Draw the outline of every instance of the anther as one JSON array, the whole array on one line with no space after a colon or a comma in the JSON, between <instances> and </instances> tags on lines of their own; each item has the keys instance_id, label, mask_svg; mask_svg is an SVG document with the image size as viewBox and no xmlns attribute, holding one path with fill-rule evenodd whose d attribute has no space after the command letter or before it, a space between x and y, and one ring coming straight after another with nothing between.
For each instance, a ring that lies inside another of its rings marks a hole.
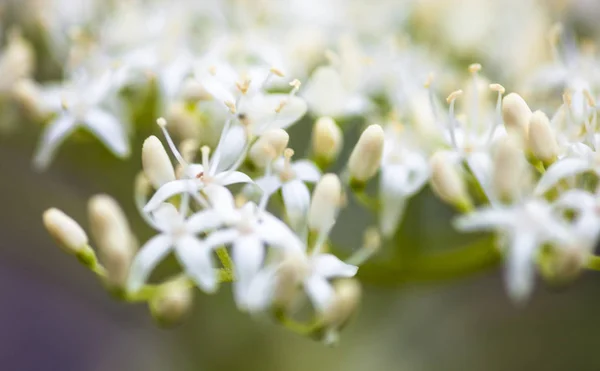
<instances>
[{"instance_id":1,"label":"anther","mask_svg":"<svg viewBox=\"0 0 600 371\"><path fill-rule=\"evenodd\" d=\"M447 98L446 99L447 103L451 103L455 101L457 98L463 94L463 91L459 89L449 94Z\"/></svg>"}]
</instances>

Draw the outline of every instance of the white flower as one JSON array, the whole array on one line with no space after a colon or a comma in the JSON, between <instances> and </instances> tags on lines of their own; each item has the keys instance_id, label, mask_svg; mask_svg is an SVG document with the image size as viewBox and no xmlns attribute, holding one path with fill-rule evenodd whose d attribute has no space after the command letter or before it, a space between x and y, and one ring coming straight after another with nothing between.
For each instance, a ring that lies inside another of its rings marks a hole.
<instances>
[{"instance_id":1,"label":"white flower","mask_svg":"<svg viewBox=\"0 0 600 371\"><path fill-rule=\"evenodd\" d=\"M70 81L57 89L49 89L41 94L40 110L46 113L51 113L56 115L47 125L43 133L37 148L34 160L35 166L42 169L47 167L53 158L57 149L64 140L79 127L84 128L92 133L99 139L118 157L127 157L130 152L129 144L125 127L115 115L103 108L101 104L111 89L111 75L107 73L92 79L84 77Z\"/></svg>"},{"instance_id":2,"label":"white flower","mask_svg":"<svg viewBox=\"0 0 600 371\"><path fill-rule=\"evenodd\" d=\"M178 194L188 194L201 203L203 202L199 193L206 185L211 184L224 186L239 183L251 183L252 179L245 174L236 170L240 165L245 156L247 148L243 150L241 155L237 158L235 163L229 168L224 170L220 169L220 163L221 155L235 149L230 147L236 142L223 139L227 134L226 132L222 134L221 140L213 154L212 158L209 157L210 151L208 147L202 147L202 164L189 164L183 158L174 144L165 127L166 123L163 118L158 121L168 142L170 148L180 164L184 167L184 178L171 181L166 183L159 188L145 206L144 211L148 212L153 210L169 198Z\"/></svg>"},{"instance_id":3,"label":"white flower","mask_svg":"<svg viewBox=\"0 0 600 371\"><path fill-rule=\"evenodd\" d=\"M506 264L505 278L509 296L515 301L520 302L526 299L530 294L533 288L534 278L534 273L533 269L536 257L540 247L546 243L561 243L568 240L569 234L565 224L554 215L551 206L542 200L530 200L520 204L509 206L500 206L483 208L457 218L455 224L458 229L465 231L491 230L500 233L504 239L504 244Z\"/></svg>"},{"instance_id":4,"label":"white flower","mask_svg":"<svg viewBox=\"0 0 600 371\"><path fill-rule=\"evenodd\" d=\"M572 189L563 193L552 205L559 211L564 211L568 210L576 212L570 221L572 236L574 240L591 252L595 247L600 231L600 200L597 194L593 194L580 189Z\"/></svg>"},{"instance_id":5,"label":"white flower","mask_svg":"<svg viewBox=\"0 0 600 371\"><path fill-rule=\"evenodd\" d=\"M217 289L218 283L212 259L212 254L215 247L204 243L196 235L216 228L223 223L214 209L208 209L192 215L186 219L172 204L162 203L152 214L150 221L153 227L160 232L145 243L135 257L131 267L127 286L129 291L134 292L140 289L158 263L166 257L172 250L187 274L206 292L211 293Z\"/></svg>"},{"instance_id":6,"label":"white flower","mask_svg":"<svg viewBox=\"0 0 600 371\"><path fill-rule=\"evenodd\" d=\"M245 309L248 304L248 290L253 279L262 266L265 256L266 246L278 248L288 251L301 250L302 244L296 235L281 221L269 213L257 207L254 203L250 202L239 208L235 207L233 197L224 187L210 186L205 189L209 201L214 205L220 219L225 224L225 228L212 232L204 242L205 246L212 249L224 245L231 245L235 276L234 295L238 307Z\"/></svg>"},{"instance_id":7,"label":"white flower","mask_svg":"<svg viewBox=\"0 0 600 371\"><path fill-rule=\"evenodd\" d=\"M571 146L566 156L552 164L541 177L535 189L535 194L542 194L546 192L556 185L560 180L582 174L586 172L594 172L596 176L600 176L600 154L585 144L578 143Z\"/></svg>"},{"instance_id":8,"label":"white flower","mask_svg":"<svg viewBox=\"0 0 600 371\"><path fill-rule=\"evenodd\" d=\"M276 160L267 170L265 176L254 181L261 189L264 193L263 200L269 197L280 189L283 199L287 215L291 224L295 229L304 225L310 202L310 193L305 183L315 183L320 179L321 173L317 167L309 160L302 160L294 162L290 161L291 154L288 150L288 156L282 157Z\"/></svg>"},{"instance_id":9,"label":"white flower","mask_svg":"<svg viewBox=\"0 0 600 371\"><path fill-rule=\"evenodd\" d=\"M380 222L380 226L383 236L388 237L394 233L402 217L407 199L417 193L425 184L429 177L430 171L428 162L424 154L410 148L405 133L401 133L402 127L394 126L388 129L384 145L379 184L381 201Z\"/></svg>"},{"instance_id":10,"label":"white flower","mask_svg":"<svg viewBox=\"0 0 600 371\"><path fill-rule=\"evenodd\" d=\"M358 267L343 262L334 255L315 251L307 254L301 251L294 251L282 260L265 268L257 274L250 287L249 298L249 309L253 311L260 311L266 309L276 298L278 287L278 277L282 269L289 268L289 263L293 265L293 281L284 283L291 286L282 289L296 290L296 286L301 286L309 297L316 311L323 312L328 308L334 298L335 292L330 281L337 278L345 278L352 277L356 274Z\"/></svg>"}]
</instances>

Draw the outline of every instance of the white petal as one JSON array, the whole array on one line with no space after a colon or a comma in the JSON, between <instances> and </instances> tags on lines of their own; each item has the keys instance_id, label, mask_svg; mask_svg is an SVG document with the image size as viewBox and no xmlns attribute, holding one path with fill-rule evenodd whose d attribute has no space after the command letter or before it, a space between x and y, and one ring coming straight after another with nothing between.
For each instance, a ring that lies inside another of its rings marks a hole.
<instances>
[{"instance_id":1,"label":"white petal","mask_svg":"<svg viewBox=\"0 0 600 371\"><path fill-rule=\"evenodd\" d=\"M391 237L395 232L400 222L406 207L407 199L405 196L392 194L380 193L381 200L379 220L381 232L384 237Z\"/></svg>"},{"instance_id":2,"label":"white petal","mask_svg":"<svg viewBox=\"0 0 600 371\"><path fill-rule=\"evenodd\" d=\"M91 109L86 115L84 121L85 126L109 148L113 153L119 157L125 157L130 154L129 141L124 127L116 117L109 113L99 109Z\"/></svg>"},{"instance_id":3,"label":"white petal","mask_svg":"<svg viewBox=\"0 0 600 371\"><path fill-rule=\"evenodd\" d=\"M235 164L238 159L243 155L247 140L247 136L245 130L242 125L235 125L227 131L228 132L221 134L225 136L220 146L215 149L215 154L213 154L213 160L218 157L218 163L215 170L218 172L229 170L231 166ZM211 164L211 171L214 171L213 167ZM230 170L236 170L235 168Z\"/></svg>"},{"instance_id":4,"label":"white petal","mask_svg":"<svg viewBox=\"0 0 600 371\"><path fill-rule=\"evenodd\" d=\"M144 211L149 212L157 208L161 204L166 201L171 197L175 195L180 194L186 192L192 193L198 190L198 183L192 180L186 179L181 179L169 182L160 187L154 194L148 202L144 208Z\"/></svg>"},{"instance_id":5,"label":"white petal","mask_svg":"<svg viewBox=\"0 0 600 371\"><path fill-rule=\"evenodd\" d=\"M205 90L212 95L214 100L221 102L235 102L235 97L232 92L234 88L234 83L231 82L235 79L232 74L222 73L220 72L227 72L224 67L218 67L216 70L217 74L213 75L207 71L200 71L198 78L199 81ZM222 108L226 109L225 104Z\"/></svg>"},{"instance_id":6,"label":"white petal","mask_svg":"<svg viewBox=\"0 0 600 371\"><path fill-rule=\"evenodd\" d=\"M76 126L74 117L70 115L62 115L55 120L49 123L47 127L46 127L38 145L34 159L34 166L39 169L43 169L47 167L53 158L56 150L68 135L72 133Z\"/></svg>"},{"instance_id":7,"label":"white petal","mask_svg":"<svg viewBox=\"0 0 600 371\"><path fill-rule=\"evenodd\" d=\"M261 239L271 246L291 250L303 252L305 250L305 246L296 234L285 223L269 213L266 212L262 214L262 223L257 226L256 230Z\"/></svg>"},{"instance_id":8,"label":"white petal","mask_svg":"<svg viewBox=\"0 0 600 371\"><path fill-rule=\"evenodd\" d=\"M486 208L482 208L465 215L458 216L453 223L458 230L465 231L470 231L489 230L511 228L515 222L513 213L507 209L495 208L490 207Z\"/></svg>"},{"instance_id":9,"label":"white petal","mask_svg":"<svg viewBox=\"0 0 600 371\"><path fill-rule=\"evenodd\" d=\"M225 187L218 185L214 184L210 184L204 187L202 191L206 196L208 200L215 209L224 210L222 209L231 210L235 209L234 197L229 190Z\"/></svg>"},{"instance_id":10,"label":"white petal","mask_svg":"<svg viewBox=\"0 0 600 371\"><path fill-rule=\"evenodd\" d=\"M174 227L180 225L183 220L183 216L179 214L178 210L173 204L169 203L161 203L152 213L153 220L154 220L159 230L164 231L170 231Z\"/></svg>"},{"instance_id":11,"label":"white petal","mask_svg":"<svg viewBox=\"0 0 600 371\"><path fill-rule=\"evenodd\" d=\"M243 236L236 240L233 246L232 254L232 258L234 262L236 281L233 288L235 300L238 306L243 309L247 307L247 298L249 293L249 289L253 279L260 269L264 258L264 247L257 237L252 235Z\"/></svg>"},{"instance_id":12,"label":"white petal","mask_svg":"<svg viewBox=\"0 0 600 371\"><path fill-rule=\"evenodd\" d=\"M507 262L505 276L506 283L509 296L516 302L522 302L530 295L533 289L534 279L534 260L537 246L535 238L532 234L524 233L519 233L512 238L511 245L508 250Z\"/></svg>"},{"instance_id":13,"label":"white petal","mask_svg":"<svg viewBox=\"0 0 600 371\"><path fill-rule=\"evenodd\" d=\"M277 280L276 274L277 270L275 266L271 266L259 271L254 277L249 286L246 301L247 309L251 312L256 312L264 310L268 307L272 300Z\"/></svg>"},{"instance_id":14,"label":"white petal","mask_svg":"<svg viewBox=\"0 0 600 371\"><path fill-rule=\"evenodd\" d=\"M540 179L534 192L539 195L544 193L550 189L562 179L582 173L591 170L591 167L589 162L583 159L575 158L565 158L551 165Z\"/></svg>"},{"instance_id":15,"label":"white petal","mask_svg":"<svg viewBox=\"0 0 600 371\"><path fill-rule=\"evenodd\" d=\"M246 116L248 121L252 125L253 133L258 136L267 130L275 128L280 128L284 129L300 119L307 112L307 106L303 99L295 96L291 97L287 94L270 94L266 95L258 94L249 99L243 100L238 111Z\"/></svg>"},{"instance_id":16,"label":"white petal","mask_svg":"<svg viewBox=\"0 0 600 371\"><path fill-rule=\"evenodd\" d=\"M221 226L223 222L217 210L211 209L207 209L196 213L190 216L185 223L186 227L186 231L191 234L196 234L206 232L210 230L215 229Z\"/></svg>"},{"instance_id":17,"label":"white petal","mask_svg":"<svg viewBox=\"0 0 600 371\"><path fill-rule=\"evenodd\" d=\"M334 290L330 283L324 278L320 276L316 275L310 275L304 282L304 287L308 296L313 304L315 310L319 312L323 312L330 304L333 299L334 295Z\"/></svg>"},{"instance_id":18,"label":"white petal","mask_svg":"<svg viewBox=\"0 0 600 371\"><path fill-rule=\"evenodd\" d=\"M474 152L467 154L465 159L472 173L484 190L489 189L490 179L491 179L492 171L493 166L491 156L486 152Z\"/></svg>"},{"instance_id":19,"label":"white petal","mask_svg":"<svg viewBox=\"0 0 600 371\"><path fill-rule=\"evenodd\" d=\"M352 277L358 272L358 267L345 263L335 256L331 254L320 254L312 258L313 268L314 275L315 274L328 279L342 277Z\"/></svg>"},{"instance_id":20,"label":"white petal","mask_svg":"<svg viewBox=\"0 0 600 371\"><path fill-rule=\"evenodd\" d=\"M258 185L262 192L266 193L268 195L275 193L283 185L279 177L280 176L272 175L270 176L266 176L258 179L254 182Z\"/></svg>"},{"instance_id":21,"label":"white petal","mask_svg":"<svg viewBox=\"0 0 600 371\"><path fill-rule=\"evenodd\" d=\"M192 236L184 236L179 239L176 244L176 255L181 265L184 267L185 271L204 292L208 293L212 293L216 291L218 287L218 282L212 255L213 250L209 248L199 240Z\"/></svg>"},{"instance_id":22,"label":"white petal","mask_svg":"<svg viewBox=\"0 0 600 371\"><path fill-rule=\"evenodd\" d=\"M144 244L135 257L130 268L130 271L127 286L129 292L137 292L144 284L152 271L160 261L164 259L171 249L171 240L169 236L161 234L152 238Z\"/></svg>"},{"instance_id":23,"label":"white petal","mask_svg":"<svg viewBox=\"0 0 600 371\"><path fill-rule=\"evenodd\" d=\"M346 106L348 99L348 93L345 88L341 77L337 70L329 66L323 66L318 68L313 72L309 81L303 93L312 112L319 116L331 116L336 117L344 115Z\"/></svg>"},{"instance_id":24,"label":"white petal","mask_svg":"<svg viewBox=\"0 0 600 371\"><path fill-rule=\"evenodd\" d=\"M321 172L317 166L311 161L307 160L301 160L294 162L291 166L297 179L307 182L316 183L321 177Z\"/></svg>"},{"instance_id":25,"label":"white petal","mask_svg":"<svg viewBox=\"0 0 600 371\"><path fill-rule=\"evenodd\" d=\"M253 181L249 176L244 173L237 171L226 171L228 172L223 172L216 175L215 178L217 180L217 184L223 185L224 186L233 184L244 183L252 183Z\"/></svg>"},{"instance_id":26,"label":"white petal","mask_svg":"<svg viewBox=\"0 0 600 371\"><path fill-rule=\"evenodd\" d=\"M573 189L562 193L560 198L553 204L558 207L571 209L576 210L589 210L593 209L596 205L596 200L594 195L590 193L580 189Z\"/></svg>"},{"instance_id":27,"label":"white petal","mask_svg":"<svg viewBox=\"0 0 600 371\"><path fill-rule=\"evenodd\" d=\"M306 185L301 180L293 180L284 184L281 189L287 217L289 218L289 221L293 228L299 227L305 223L310 203L310 194Z\"/></svg>"},{"instance_id":28,"label":"white petal","mask_svg":"<svg viewBox=\"0 0 600 371\"><path fill-rule=\"evenodd\" d=\"M206 245L210 248L215 248L232 243L239 237L239 231L236 229L226 229L222 230L216 231L210 234L204 241Z\"/></svg>"}]
</instances>

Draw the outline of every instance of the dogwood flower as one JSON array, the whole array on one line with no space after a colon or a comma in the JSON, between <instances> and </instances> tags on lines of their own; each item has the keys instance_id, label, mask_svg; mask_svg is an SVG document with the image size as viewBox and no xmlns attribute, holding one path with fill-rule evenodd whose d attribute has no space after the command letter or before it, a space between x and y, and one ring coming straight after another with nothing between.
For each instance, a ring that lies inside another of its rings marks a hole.
<instances>
[{"instance_id":1,"label":"dogwood flower","mask_svg":"<svg viewBox=\"0 0 600 371\"><path fill-rule=\"evenodd\" d=\"M34 164L37 168L44 169L49 165L61 143L78 128L83 128L89 131L104 143L108 149L117 156L122 158L128 156L130 152L126 129L118 117L101 106L112 86L110 72L97 77L90 77L82 76L69 81L57 88L44 89L40 95L39 107L40 111L55 115L47 125L42 135L34 157Z\"/></svg>"},{"instance_id":2,"label":"dogwood flower","mask_svg":"<svg viewBox=\"0 0 600 371\"><path fill-rule=\"evenodd\" d=\"M211 256L216 245L207 244L198 238L198 234L217 228L223 223L214 209L207 209L192 215L187 218L170 203L162 203L157 209L153 211L149 220L153 228L160 233L148 240L141 248L135 257L131 266L127 287L130 292L137 292L146 281L152 271L170 252L174 251L175 255L185 271L201 289L208 293L214 292L218 288L218 283L214 265Z\"/></svg>"},{"instance_id":3,"label":"dogwood flower","mask_svg":"<svg viewBox=\"0 0 600 371\"><path fill-rule=\"evenodd\" d=\"M489 230L498 232L504 240L501 247L505 254L506 263L505 280L509 296L516 302L522 302L530 295L533 288L534 278L533 268L535 263L536 255L543 244L563 243L569 240L569 233L566 224L558 219L549 204L543 200L531 199L518 204L507 206L499 205L483 208L459 217L455 221L455 226L462 231L472 231Z\"/></svg>"},{"instance_id":4,"label":"dogwood flower","mask_svg":"<svg viewBox=\"0 0 600 371\"><path fill-rule=\"evenodd\" d=\"M381 201L380 222L380 226L383 236L388 237L394 233L403 214L407 199L418 192L426 184L430 173L428 161L424 154L417 150L410 148L407 139L407 134L399 124L393 124L386 130L387 134L384 145L379 184Z\"/></svg>"},{"instance_id":5,"label":"dogwood flower","mask_svg":"<svg viewBox=\"0 0 600 371\"><path fill-rule=\"evenodd\" d=\"M284 156L274 161L272 165L268 168L265 176L254 181L261 189L267 197L281 189L281 192L287 215L292 226L296 228L301 226L305 222L310 202L310 193L305 183L314 183L318 181L321 176L321 172L315 164L308 160L300 160L295 162L291 162L292 151L289 149L284 152Z\"/></svg>"},{"instance_id":6,"label":"dogwood flower","mask_svg":"<svg viewBox=\"0 0 600 371\"><path fill-rule=\"evenodd\" d=\"M235 207L234 200L231 194L226 188L212 185L205 188L205 192L209 201L216 206L215 210L225 227L211 233L203 243L211 249L224 245L231 245L235 276L234 289L234 295L237 305L242 309L246 309L248 305L248 296L250 285L255 276L262 266L265 256L267 246L288 250L300 250L302 243L287 225L266 211L258 208L256 204L249 202L239 208Z\"/></svg>"},{"instance_id":7,"label":"dogwood flower","mask_svg":"<svg viewBox=\"0 0 600 371\"><path fill-rule=\"evenodd\" d=\"M214 184L224 186L239 183L251 183L252 179L247 175L236 170L240 165L245 156L245 151L230 168L222 171L219 167L220 154L231 150L230 145L232 142L221 140L214 152L212 158L210 158L210 150L207 146L202 148L202 164L189 164L182 156L174 144L166 128L166 121L160 118L158 122L164 134L170 148L177 160L184 169L183 178L174 180L163 184L153 195L144 208L146 212L151 211L167 200L171 197L182 193L191 195L194 199L199 200L198 192L204 188L207 184ZM222 136L227 135L224 132Z\"/></svg>"}]
</instances>

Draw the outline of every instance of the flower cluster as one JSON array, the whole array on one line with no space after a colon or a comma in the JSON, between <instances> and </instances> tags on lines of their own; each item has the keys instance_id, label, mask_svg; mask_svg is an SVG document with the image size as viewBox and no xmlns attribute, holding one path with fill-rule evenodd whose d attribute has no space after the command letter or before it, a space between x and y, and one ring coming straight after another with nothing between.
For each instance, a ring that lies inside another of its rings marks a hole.
<instances>
[{"instance_id":1,"label":"flower cluster","mask_svg":"<svg viewBox=\"0 0 600 371\"><path fill-rule=\"evenodd\" d=\"M447 95L447 110L439 96L462 79L464 72L441 66L436 56L398 35L406 20L399 16L411 10L416 20L425 14L461 19L462 15L444 8L433 15L434 6L381 0L365 18L365 2L265 1L268 6L254 6L254 2L184 1L165 2L122 1L107 6L91 0L95 7L60 16L38 9L37 20L41 23L54 58L60 61L62 79L56 83L41 83L30 78L30 51L17 33L12 34L0 58L0 71L12 71L10 81L0 81L0 97L6 90L15 94L34 120L45 124L34 158L34 166L43 170L50 165L62 143L80 128L89 131L115 155L124 159L132 153L130 138L155 119L162 135L148 137L142 145L142 168L135 185L135 202L140 215L157 234L140 245L117 201L106 195L94 196L89 203L90 229L95 249L79 224L58 209L49 209L43 217L46 228L66 252L73 254L101 278L111 292L124 301L145 301L156 319L166 323L176 322L189 310L193 286L210 295L224 282L232 282L234 301L241 312L266 313L291 330L332 343L358 306L360 291L355 275L381 246L394 248L409 202L426 187L457 212L453 225L460 231L492 231L494 252L504 263L506 288L513 301L523 302L532 292L537 271L548 283L567 283L585 268L600 268L593 253L600 230L600 137L597 119L598 58L586 44L575 50L557 26L549 32L555 62L535 68L518 94L486 79L478 62L468 66L464 87ZM337 248L330 237L339 213L348 201L356 201L375 213L378 226L367 228L363 244L351 252ZM314 122L308 155L296 156L290 127ZM180 273L161 281L153 271L172 255L176 258ZM359 139L347 158L342 158L344 143L356 122L363 124ZM464 36L457 32L446 35L450 44L472 45ZM524 67L509 66L505 74L522 77ZM534 39L546 21L540 19L526 40ZM296 315L305 308L311 308L309 320L300 322ZM465 259L464 271L472 272L474 259ZM457 54L473 55L471 46ZM502 49L507 62L514 55Z\"/></svg>"}]
</instances>

